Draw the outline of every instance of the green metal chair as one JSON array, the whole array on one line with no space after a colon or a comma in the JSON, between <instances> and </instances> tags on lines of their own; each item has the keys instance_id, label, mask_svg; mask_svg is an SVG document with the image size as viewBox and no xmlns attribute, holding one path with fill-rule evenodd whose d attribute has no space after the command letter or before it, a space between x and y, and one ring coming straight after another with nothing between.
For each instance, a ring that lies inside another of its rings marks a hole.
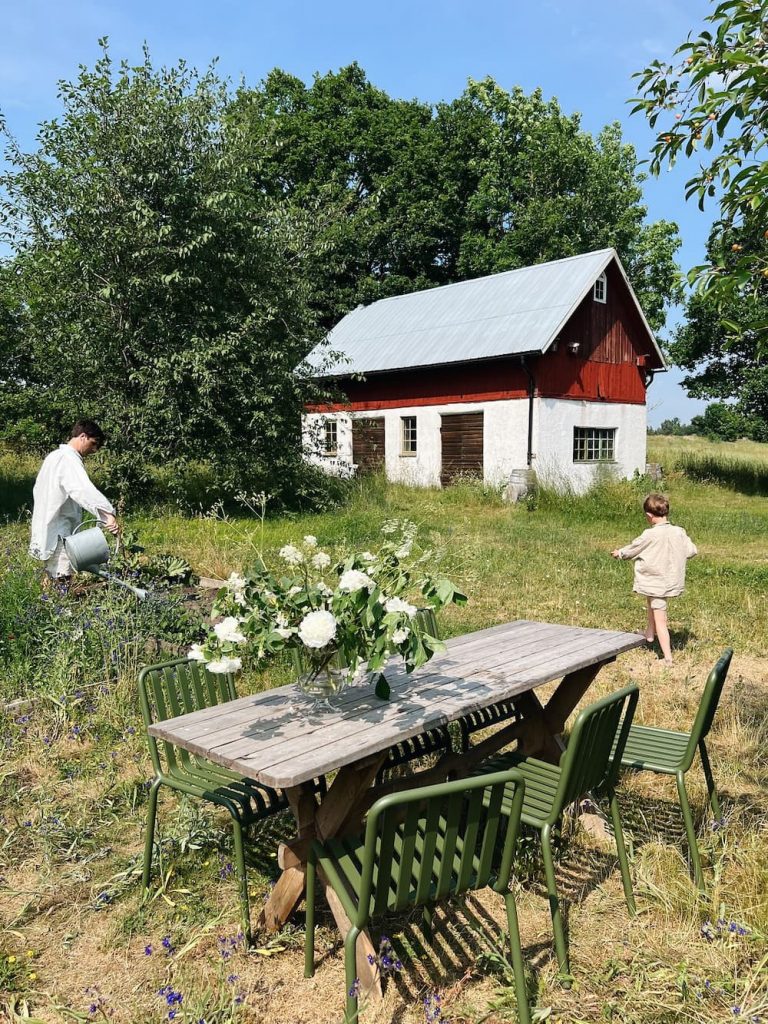
<instances>
[{"instance_id":1,"label":"green metal chair","mask_svg":"<svg viewBox=\"0 0 768 1024\"><path fill-rule=\"evenodd\" d=\"M675 777L680 805L684 821L695 881L700 889L704 889L703 876L694 823L685 784L685 776L691 767L698 749L706 782L711 809L716 820L721 817L721 809L714 783L705 739L711 728L734 651L727 648L709 674L694 722L690 732L680 732L642 725L632 725L621 758L622 767L638 772L647 771Z\"/></svg>"},{"instance_id":2,"label":"green metal chair","mask_svg":"<svg viewBox=\"0 0 768 1024\"><path fill-rule=\"evenodd\" d=\"M146 734L155 775L149 793L142 881L145 890L149 885L153 854L158 795L161 786L207 801L226 809L232 818L235 862L240 893L243 931L249 943L251 938L249 903L244 853L243 828L288 808L288 802L283 794L164 741L159 741ZM237 695L233 676L209 673L201 663L184 659L177 659L143 668L137 680L144 727L187 713L207 708L235 699Z\"/></svg>"},{"instance_id":3,"label":"green metal chair","mask_svg":"<svg viewBox=\"0 0 768 1024\"><path fill-rule=\"evenodd\" d=\"M475 732L489 728L502 722L520 717L520 713L512 700L506 700L485 708L479 709L464 716L458 720L460 732L460 749L465 753L470 747L470 738Z\"/></svg>"},{"instance_id":4,"label":"green metal chair","mask_svg":"<svg viewBox=\"0 0 768 1024\"><path fill-rule=\"evenodd\" d=\"M319 867L341 902L352 925L345 938L345 966L346 988L345 1024L356 1024L358 1016L355 958L357 937L372 918L423 907L428 925L435 901L491 885L505 900L520 1024L529 1024L530 1018L515 901L509 885L526 785L517 772L509 770L388 795L378 800L369 811L364 836L352 836L312 842L306 877L306 903L305 978L314 976L314 923L316 874Z\"/></svg>"},{"instance_id":5,"label":"green metal chair","mask_svg":"<svg viewBox=\"0 0 768 1024\"><path fill-rule=\"evenodd\" d=\"M622 755L639 695L638 686L632 684L589 705L578 714L566 749L557 765L512 753L498 755L482 763L481 771L496 771L514 767L527 782L521 817L523 822L539 831L557 956L561 974L568 985L570 974L568 948L557 889L552 846L552 831L558 824L566 808L590 792L608 796L626 902L631 915L636 912L615 787ZM506 800L504 806L512 806Z\"/></svg>"}]
</instances>

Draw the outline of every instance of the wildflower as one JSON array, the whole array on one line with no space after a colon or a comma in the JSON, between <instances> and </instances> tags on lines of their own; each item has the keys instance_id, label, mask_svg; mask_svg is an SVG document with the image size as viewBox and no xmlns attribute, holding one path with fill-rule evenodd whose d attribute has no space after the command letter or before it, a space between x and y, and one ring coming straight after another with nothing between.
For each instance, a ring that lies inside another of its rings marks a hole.
<instances>
[{"instance_id":1,"label":"wildflower","mask_svg":"<svg viewBox=\"0 0 768 1024\"><path fill-rule=\"evenodd\" d=\"M206 656L202 650L201 645L195 642L190 648L187 655L189 659L203 662L207 661Z\"/></svg>"},{"instance_id":2,"label":"wildflower","mask_svg":"<svg viewBox=\"0 0 768 1024\"><path fill-rule=\"evenodd\" d=\"M349 998L357 998L359 994L360 990L360 981L356 977L353 983L349 990ZM370 955L368 959L372 959Z\"/></svg>"},{"instance_id":3,"label":"wildflower","mask_svg":"<svg viewBox=\"0 0 768 1024\"><path fill-rule=\"evenodd\" d=\"M360 556L362 560L370 563L376 560L376 556L369 551L364 551Z\"/></svg>"},{"instance_id":4,"label":"wildflower","mask_svg":"<svg viewBox=\"0 0 768 1024\"><path fill-rule=\"evenodd\" d=\"M706 920L702 925L700 930L701 936L709 942L713 941L715 937L715 932L710 921Z\"/></svg>"},{"instance_id":5,"label":"wildflower","mask_svg":"<svg viewBox=\"0 0 768 1024\"><path fill-rule=\"evenodd\" d=\"M11 955L6 958L8 964L13 964L17 962L17 957L13 955Z\"/></svg>"},{"instance_id":6,"label":"wildflower","mask_svg":"<svg viewBox=\"0 0 768 1024\"><path fill-rule=\"evenodd\" d=\"M153 947L150 945L146 945L144 949L144 955L147 956L151 956L153 952Z\"/></svg>"},{"instance_id":7,"label":"wildflower","mask_svg":"<svg viewBox=\"0 0 768 1024\"><path fill-rule=\"evenodd\" d=\"M321 571L328 567L331 563L330 555L325 552L319 551L312 557L311 562L313 567Z\"/></svg>"},{"instance_id":8,"label":"wildflower","mask_svg":"<svg viewBox=\"0 0 768 1024\"><path fill-rule=\"evenodd\" d=\"M37 979L37 974L34 972L29 972L27 975L27 979L31 981L33 981Z\"/></svg>"},{"instance_id":9,"label":"wildflower","mask_svg":"<svg viewBox=\"0 0 768 1024\"><path fill-rule=\"evenodd\" d=\"M30 949L26 951L26 956L31 959L35 957L36 956L36 952L34 949Z\"/></svg>"},{"instance_id":10,"label":"wildflower","mask_svg":"<svg viewBox=\"0 0 768 1024\"><path fill-rule=\"evenodd\" d=\"M240 624L239 620L233 616L228 616L218 623L215 624L213 628L216 635L222 642L239 643L243 643L247 640L242 632L238 628Z\"/></svg>"},{"instance_id":11,"label":"wildflower","mask_svg":"<svg viewBox=\"0 0 768 1024\"><path fill-rule=\"evenodd\" d=\"M305 535L303 539L304 545L309 548L313 548L317 547L317 538L313 535Z\"/></svg>"},{"instance_id":12,"label":"wildflower","mask_svg":"<svg viewBox=\"0 0 768 1024\"><path fill-rule=\"evenodd\" d=\"M163 947L169 955L174 952L174 948L169 935L165 935L162 940L162 945Z\"/></svg>"},{"instance_id":13,"label":"wildflower","mask_svg":"<svg viewBox=\"0 0 768 1024\"><path fill-rule=\"evenodd\" d=\"M279 556L290 565L297 565L303 562L304 558L303 554L299 549L292 545L284 545L279 552Z\"/></svg>"},{"instance_id":14,"label":"wildflower","mask_svg":"<svg viewBox=\"0 0 768 1024\"><path fill-rule=\"evenodd\" d=\"M226 979L228 984L234 984L234 982L238 980L239 976L236 974L230 974Z\"/></svg>"},{"instance_id":15,"label":"wildflower","mask_svg":"<svg viewBox=\"0 0 768 1024\"><path fill-rule=\"evenodd\" d=\"M354 593L362 589L372 590L375 586L375 581L367 574L355 569L351 569L344 572L340 578L338 588L341 592Z\"/></svg>"},{"instance_id":16,"label":"wildflower","mask_svg":"<svg viewBox=\"0 0 768 1024\"><path fill-rule=\"evenodd\" d=\"M336 634L337 625L336 620L332 613L325 610L311 611L305 616L300 624L298 634L305 646L318 649L326 647Z\"/></svg>"},{"instance_id":17,"label":"wildflower","mask_svg":"<svg viewBox=\"0 0 768 1024\"><path fill-rule=\"evenodd\" d=\"M410 630L407 628L401 628L394 631L392 635L392 641L397 645L405 642L410 634Z\"/></svg>"}]
</instances>

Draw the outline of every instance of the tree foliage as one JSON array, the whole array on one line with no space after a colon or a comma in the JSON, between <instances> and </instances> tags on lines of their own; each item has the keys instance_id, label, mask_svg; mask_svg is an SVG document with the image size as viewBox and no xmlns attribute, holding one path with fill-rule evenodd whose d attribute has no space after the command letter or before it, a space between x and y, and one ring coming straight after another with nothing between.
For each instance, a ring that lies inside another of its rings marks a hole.
<instances>
[{"instance_id":1,"label":"tree foliage","mask_svg":"<svg viewBox=\"0 0 768 1024\"><path fill-rule=\"evenodd\" d=\"M508 93L491 79L471 82L457 100L437 105L392 99L369 82L361 68L354 64L338 72L316 77L310 86L281 71L273 71L259 88L241 88L231 115L246 125L265 152L265 185L275 197L283 197L321 213L317 222L323 242L323 260L313 276L314 306L328 327L355 305L402 292L466 279L609 246L616 246L654 327L664 323L664 304L676 295L674 255L679 243L675 224L647 224L633 148L622 141L619 127L611 124L596 139L581 129L578 115L565 115L555 100L545 101L539 91L527 96L519 87Z\"/></svg>"},{"instance_id":2,"label":"tree foliage","mask_svg":"<svg viewBox=\"0 0 768 1024\"><path fill-rule=\"evenodd\" d=\"M232 487L250 482L275 487L299 461L298 415L311 385L293 370L306 352L310 329L301 270L309 233L291 208L271 200L259 187L260 155L247 136L225 118L229 92L212 69L201 75L184 64L155 71L147 54L139 67L114 66L104 42L103 55L92 71L82 67L76 82L60 84L61 117L40 126L37 151L26 155L10 140L10 168L2 177L2 234L16 255L3 272L2 377L4 399L11 401L17 416L30 416L57 432L83 414L100 419L111 437L111 468L123 485L141 483L150 465L180 466L191 459L214 459L223 481Z\"/></svg>"},{"instance_id":3,"label":"tree foliage","mask_svg":"<svg viewBox=\"0 0 768 1024\"><path fill-rule=\"evenodd\" d=\"M677 48L672 63L655 61L637 75L641 93L633 110L644 112L658 133L651 157L651 170L656 174L682 156L698 160L698 170L686 184L686 198L696 197L701 210L709 198L719 204L719 221L709 247L707 262L690 270L689 280L714 299L732 334L745 327L743 317L734 322L729 315L735 303L763 295L768 276L768 161L765 154L768 141L768 0L725 0L705 19L709 26ZM760 302L751 309L756 319L749 320L748 329L760 332L760 348L768 346L768 323ZM744 246L740 233L761 241L761 245Z\"/></svg>"}]
</instances>

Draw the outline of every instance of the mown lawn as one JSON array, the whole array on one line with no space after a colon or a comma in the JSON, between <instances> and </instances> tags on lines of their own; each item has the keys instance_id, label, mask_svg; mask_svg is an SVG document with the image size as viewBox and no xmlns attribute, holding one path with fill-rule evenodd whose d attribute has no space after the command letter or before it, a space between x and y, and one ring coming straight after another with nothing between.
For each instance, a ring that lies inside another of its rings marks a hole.
<instances>
[{"instance_id":1,"label":"mown lawn","mask_svg":"<svg viewBox=\"0 0 768 1024\"><path fill-rule=\"evenodd\" d=\"M302 917L278 936L262 936L255 952L246 953L237 938L238 914L225 821L168 795L161 800L162 866L149 900L142 900L138 878L149 762L144 748L135 696L135 673L151 630L181 645L195 625L179 617L145 619L124 599L104 593L72 609L63 601L37 651L6 643L0 701L24 692L23 658L35 704L13 708L0 722L0 1018L58 1021L108 1018L115 1021L220 1020L321 1023L340 1020L343 980L341 949L330 918L321 914L316 977L306 982L302 975ZM570 927L574 987L567 992L558 983L535 843L521 864L521 928L534 1002L541 1020L642 1022L768 1020L768 905L766 712L768 708L768 506L761 495L684 476L675 470L691 439L652 438L649 459L664 464L674 521L686 527L701 553L690 565L687 593L670 606L676 664L668 671L650 651L632 651L604 670L589 696L638 680L641 720L675 729L690 724L707 671L726 644L736 652L710 746L726 820L713 825L705 811L703 780L694 769L692 785L708 879L707 897L699 899L688 874L673 786L652 777L625 781L620 796L631 838L638 917L627 917L614 853L576 828L563 837L559 870L563 889L571 898ZM360 487L345 508L298 518L136 516L130 521L147 547L180 554L203 576L221 577L309 532L326 548L371 547L385 518L408 516L444 551L445 570L462 584L471 601L444 616L446 636L520 617L635 631L643 626L642 602L631 594L631 566L613 561L607 553L644 529L640 506L646 482L605 485L583 499L540 494L537 500L509 508L492 492L470 485L439 491L414 491L373 482ZM503 911L493 894L438 914L434 947L425 946L413 921L397 921L388 932L404 967L388 984L383 1007L364 1007L362 1020L416 1022L433 1013L438 992L443 1021L478 1023L516 1019L505 954L497 939ZM34 572L16 556L27 535L24 522L0 526L0 613L38 621ZM276 875L275 844L290 833L289 819L263 827L253 842L251 879L255 911ZM698 456L768 465L765 446L727 447L694 440ZM0 469L22 499L30 468L5 461ZM240 680L242 690L286 678L279 673ZM169 1004L167 984L184 999Z\"/></svg>"}]
</instances>

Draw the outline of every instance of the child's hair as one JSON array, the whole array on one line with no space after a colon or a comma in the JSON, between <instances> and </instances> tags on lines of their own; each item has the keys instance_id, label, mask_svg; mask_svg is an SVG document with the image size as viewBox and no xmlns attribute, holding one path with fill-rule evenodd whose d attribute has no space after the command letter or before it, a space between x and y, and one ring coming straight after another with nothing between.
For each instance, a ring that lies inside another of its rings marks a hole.
<instances>
[{"instance_id":1,"label":"child's hair","mask_svg":"<svg viewBox=\"0 0 768 1024\"><path fill-rule=\"evenodd\" d=\"M657 493L651 493L645 499L643 505L643 511L657 517L664 517L668 516L670 507L669 501L663 494Z\"/></svg>"}]
</instances>

